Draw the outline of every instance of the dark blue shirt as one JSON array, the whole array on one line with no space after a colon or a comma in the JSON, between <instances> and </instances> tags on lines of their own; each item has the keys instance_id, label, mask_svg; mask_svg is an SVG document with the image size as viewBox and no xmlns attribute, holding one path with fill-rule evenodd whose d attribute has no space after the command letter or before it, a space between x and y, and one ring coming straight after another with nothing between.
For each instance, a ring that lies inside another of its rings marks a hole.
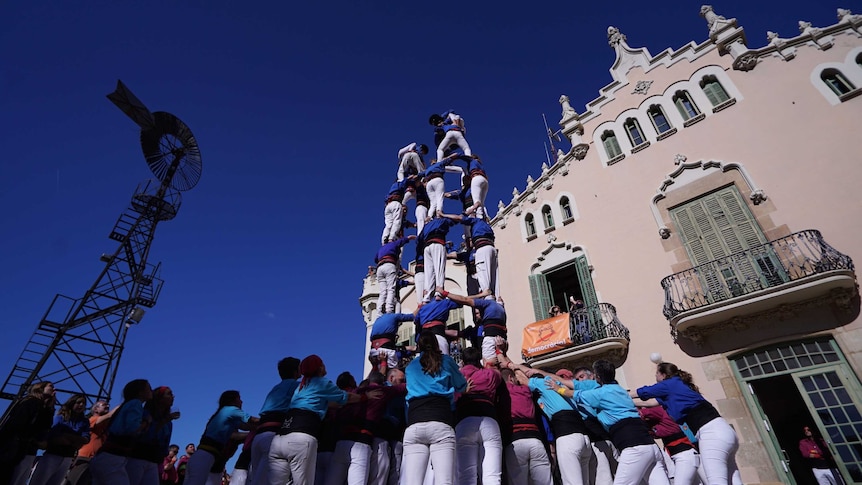
<instances>
[{"instance_id":1,"label":"dark blue shirt","mask_svg":"<svg viewBox=\"0 0 862 485\"><path fill-rule=\"evenodd\" d=\"M678 377L671 377L650 386L645 386L637 389L637 395L642 399L655 398L666 410L668 414L678 423L685 423L688 411L705 400L701 394L693 390Z\"/></svg>"},{"instance_id":2,"label":"dark blue shirt","mask_svg":"<svg viewBox=\"0 0 862 485\"><path fill-rule=\"evenodd\" d=\"M431 301L421 306L417 312L416 321L420 325L434 321L446 322L449 316L450 310L461 307L461 305L451 300L447 299L438 300L432 299Z\"/></svg>"},{"instance_id":3,"label":"dark blue shirt","mask_svg":"<svg viewBox=\"0 0 862 485\"><path fill-rule=\"evenodd\" d=\"M399 239L388 243L384 245L380 248L376 254L374 262L376 263L388 256L397 259L399 255L399 249L410 241L407 237L403 237Z\"/></svg>"},{"instance_id":4,"label":"dark blue shirt","mask_svg":"<svg viewBox=\"0 0 862 485\"><path fill-rule=\"evenodd\" d=\"M411 186L411 182L406 178L401 181L397 181L391 185L389 190L388 195L398 195L402 196L408 187Z\"/></svg>"},{"instance_id":5,"label":"dark blue shirt","mask_svg":"<svg viewBox=\"0 0 862 485\"><path fill-rule=\"evenodd\" d=\"M492 228L488 223L481 219L472 217L462 218L461 224L472 226L471 234L473 238L487 238L493 240L495 236Z\"/></svg>"},{"instance_id":6,"label":"dark blue shirt","mask_svg":"<svg viewBox=\"0 0 862 485\"><path fill-rule=\"evenodd\" d=\"M482 323L486 322L498 322L505 326L506 322L506 312L502 305L491 299L474 299L474 307L479 309L482 315Z\"/></svg>"},{"instance_id":7,"label":"dark blue shirt","mask_svg":"<svg viewBox=\"0 0 862 485\"><path fill-rule=\"evenodd\" d=\"M400 322L413 321L415 315L407 313L386 313L379 316L372 326L371 333L371 337L382 335L396 333Z\"/></svg>"},{"instance_id":8,"label":"dark blue shirt","mask_svg":"<svg viewBox=\"0 0 862 485\"><path fill-rule=\"evenodd\" d=\"M424 242L430 238L435 236L439 238L445 238L448 233L449 228L456 224L455 220L443 217L439 217L431 220L424 225L421 236Z\"/></svg>"}]
</instances>

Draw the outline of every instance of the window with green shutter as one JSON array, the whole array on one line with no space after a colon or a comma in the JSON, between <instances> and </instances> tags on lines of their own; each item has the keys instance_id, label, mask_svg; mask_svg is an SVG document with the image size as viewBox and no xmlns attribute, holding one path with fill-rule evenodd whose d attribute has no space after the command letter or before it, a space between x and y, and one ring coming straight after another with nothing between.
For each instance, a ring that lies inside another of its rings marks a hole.
<instances>
[{"instance_id":1,"label":"window with green shutter","mask_svg":"<svg viewBox=\"0 0 862 485\"><path fill-rule=\"evenodd\" d=\"M690 95L687 91L678 91L673 98L674 103L677 107L683 119L688 120L698 116L700 112Z\"/></svg>"},{"instance_id":2,"label":"window with green shutter","mask_svg":"<svg viewBox=\"0 0 862 485\"><path fill-rule=\"evenodd\" d=\"M850 92L855 88L852 83L850 83L842 73L835 69L826 69L821 74L821 78L837 96L841 96Z\"/></svg>"},{"instance_id":3,"label":"window with green shutter","mask_svg":"<svg viewBox=\"0 0 862 485\"><path fill-rule=\"evenodd\" d=\"M553 305L550 287L544 274L540 273L529 276L530 291L532 296L532 300L536 322L548 318L548 312Z\"/></svg>"},{"instance_id":4,"label":"window with green shutter","mask_svg":"<svg viewBox=\"0 0 862 485\"><path fill-rule=\"evenodd\" d=\"M581 300L586 308L590 311L590 324L597 325L602 321L598 307L598 301L587 258L583 255L579 255L569 262L543 273L531 275L529 279L535 317L537 321L548 318L548 312L553 305L558 305L564 311L570 310L570 299Z\"/></svg>"},{"instance_id":5,"label":"window with green shutter","mask_svg":"<svg viewBox=\"0 0 862 485\"><path fill-rule=\"evenodd\" d=\"M705 76L700 84L709 101L714 107L730 99L730 97L715 76Z\"/></svg>"},{"instance_id":6,"label":"window with green shutter","mask_svg":"<svg viewBox=\"0 0 862 485\"><path fill-rule=\"evenodd\" d=\"M787 279L779 260L773 252L761 230L735 186L730 186L688 202L681 206L671 209L670 214L676 226L693 266L697 267L706 296L715 301L735 297L752 291L782 283Z\"/></svg>"},{"instance_id":7,"label":"window with green shutter","mask_svg":"<svg viewBox=\"0 0 862 485\"><path fill-rule=\"evenodd\" d=\"M607 131L603 133L601 138L608 158L612 159L618 156L622 153L619 143L613 131Z\"/></svg>"}]
</instances>

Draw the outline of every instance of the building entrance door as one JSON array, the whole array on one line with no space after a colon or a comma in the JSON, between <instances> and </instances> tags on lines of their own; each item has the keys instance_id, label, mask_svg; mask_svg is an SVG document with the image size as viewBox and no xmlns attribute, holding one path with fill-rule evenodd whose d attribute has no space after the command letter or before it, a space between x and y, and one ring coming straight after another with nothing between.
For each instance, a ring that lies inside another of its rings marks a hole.
<instances>
[{"instance_id":1,"label":"building entrance door","mask_svg":"<svg viewBox=\"0 0 862 485\"><path fill-rule=\"evenodd\" d=\"M844 359L833 339L827 338L819 340L784 344L746 353L731 359L742 388L751 391L744 397L754 416L761 419L755 421L783 483L805 484L817 484L808 462L799 451L799 443L803 436L802 427L809 426L817 437L822 437L837 465L837 471L846 483L862 483L862 391L858 380Z\"/></svg>"}]
</instances>

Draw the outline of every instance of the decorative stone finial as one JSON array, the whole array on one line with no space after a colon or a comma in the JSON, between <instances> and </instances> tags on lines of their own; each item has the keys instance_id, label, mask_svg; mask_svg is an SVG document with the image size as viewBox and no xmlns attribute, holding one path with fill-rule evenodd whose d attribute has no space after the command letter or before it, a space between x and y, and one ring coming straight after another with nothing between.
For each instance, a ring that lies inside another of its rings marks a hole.
<instances>
[{"instance_id":1,"label":"decorative stone finial","mask_svg":"<svg viewBox=\"0 0 862 485\"><path fill-rule=\"evenodd\" d=\"M616 27L609 26L607 30L608 42L611 47L614 48L622 42L627 40L626 36L619 31Z\"/></svg>"},{"instance_id":2,"label":"decorative stone finial","mask_svg":"<svg viewBox=\"0 0 862 485\"><path fill-rule=\"evenodd\" d=\"M751 192L749 197L752 202L756 205L758 205L767 200L768 198L765 193L762 189L757 189Z\"/></svg>"},{"instance_id":3,"label":"decorative stone finial","mask_svg":"<svg viewBox=\"0 0 862 485\"><path fill-rule=\"evenodd\" d=\"M667 239L671 236L671 232L669 228L665 226L661 226L659 230L659 234L662 239Z\"/></svg>"},{"instance_id":4,"label":"decorative stone finial","mask_svg":"<svg viewBox=\"0 0 862 485\"><path fill-rule=\"evenodd\" d=\"M702 5L700 11L700 15L707 21L708 27L710 30L714 27L716 20L728 20L724 17L716 14L713 9L712 5Z\"/></svg>"},{"instance_id":5,"label":"decorative stone finial","mask_svg":"<svg viewBox=\"0 0 862 485\"><path fill-rule=\"evenodd\" d=\"M534 182L534 180L531 175L528 175L526 182L528 186L533 184Z\"/></svg>"},{"instance_id":6,"label":"decorative stone finial","mask_svg":"<svg viewBox=\"0 0 862 485\"><path fill-rule=\"evenodd\" d=\"M552 243L557 240L556 236L554 234L550 233L547 236L547 241L549 244Z\"/></svg>"},{"instance_id":7,"label":"decorative stone finial","mask_svg":"<svg viewBox=\"0 0 862 485\"><path fill-rule=\"evenodd\" d=\"M559 101L562 107L562 113L563 119L565 119L573 116L577 116L576 111L572 107L569 99L567 95L564 94L560 96Z\"/></svg>"},{"instance_id":8,"label":"decorative stone finial","mask_svg":"<svg viewBox=\"0 0 862 485\"><path fill-rule=\"evenodd\" d=\"M547 162L543 162L542 165L542 170L543 174L547 172L549 170L549 166Z\"/></svg>"},{"instance_id":9,"label":"decorative stone finial","mask_svg":"<svg viewBox=\"0 0 862 485\"><path fill-rule=\"evenodd\" d=\"M520 193L517 188L518 187L514 187L512 193L513 197L516 198L520 195Z\"/></svg>"},{"instance_id":10,"label":"decorative stone finial","mask_svg":"<svg viewBox=\"0 0 862 485\"><path fill-rule=\"evenodd\" d=\"M774 32L770 31L767 32L767 37L769 44L773 45L777 47L781 47L785 42L784 40L780 39L778 34Z\"/></svg>"},{"instance_id":11,"label":"decorative stone finial","mask_svg":"<svg viewBox=\"0 0 862 485\"><path fill-rule=\"evenodd\" d=\"M837 10L837 15L839 22L845 22L854 23L862 21L862 15L854 15L851 10L847 9L839 8Z\"/></svg>"},{"instance_id":12,"label":"decorative stone finial","mask_svg":"<svg viewBox=\"0 0 862 485\"><path fill-rule=\"evenodd\" d=\"M809 22L800 20L798 23L798 25L800 33L805 33L806 30L811 28L813 23Z\"/></svg>"},{"instance_id":13,"label":"decorative stone finial","mask_svg":"<svg viewBox=\"0 0 862 485\"><path fill-rule=\"evenodd\" d=\"M686 162L687 161L687 157L685 155L681 154L677 154L674 158L674 163L675 165L679 165Z\"/></svg>"},{"instance_id":14,"label":"decorative stone finial","mask_svg":"<svg viewBox=\"0 0 862 485\"><path fill-rule=\"evenodd\" d=\"M502 212L505 208L506 207L502 200L499 200L498 205L498 212Z\"/></svg>"}]
</instances>

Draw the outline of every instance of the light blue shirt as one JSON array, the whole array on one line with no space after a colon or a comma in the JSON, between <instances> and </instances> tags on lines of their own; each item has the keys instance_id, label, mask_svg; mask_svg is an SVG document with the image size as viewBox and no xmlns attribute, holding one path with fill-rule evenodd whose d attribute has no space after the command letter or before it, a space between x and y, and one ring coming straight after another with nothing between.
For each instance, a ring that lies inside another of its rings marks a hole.
<instances>
[{"instance_id":1,"label":"light blue shirt","mask_svg":"<svg viewBox=\"0 0 862 485\"><path fill-rule=\"evenodd\" d=\"M300 409L314 412L318 414L322 421L325 417L329 402L334 402L341 405L345 404L348 399L348 393L340 389L330 380L323 377L313 377L301 388L297 388L290 405L290 409Z\"/></svg>"},{"instance_id":2,"label":"light blue shirt","mask_svg":"<svg viewBox=\"0 0 862 485\"><path fill-rule=\"evenodd\" d=\"M627 391L620 386L615 381L590 390L579 390L575 391L574 398L576 402L585 404L596 410L598 419L606 430L619 421L628 418L641 418L632 400Z\"/></svg>"},{"instance_id":3,"label":"light blue shirt","mask_svg":"<svg viewBox=\"0 0 862 485\"><path fill-rule=\"evenodd\" d=\"M295 379L285 379L273 387L266 397L260 412L261 415L267 412L285 412L289 409L293 395L299 384L299 381Z\"/></svg>"},{"instance_id":4,"label":"light blue shirt","mask_svg":"<svg viewBox=\"0 0 862 485\"><path fill-rule=\"evenodd\" d=\"M227 443L232 433L236 431L240 425L249 421L250 417L247 413L238 407L234 406L225 406L220 408L207 424L204 435L220 443Z\"/></svg>"},{"instance_id":5,"label":"light blue shirt","mask_svg":"<svg viewBox=\"0 0 862 485\"><path fill-rule=\"evenodd\" d=\"M408 404L411 399L432 396L439 396L448 397L451 405L454 410L454 392L462 392L466 390L467 381L454 360L449 355L443 355L443 360L439 374L429 375L422 369L419 353L404 370L407 383L407 398Z\"/></svg>"},{"instance_id":6,"label":"light blue shirt","mask_svg":"<svg viewBox=\"0 0 862 485\"><path fill-rule=\"evenodd\" d=\"M113 416L108 430L109 434L120 436L134 435L140 429L144 416L144 410L143 408L144 402L138 399L133 399L123 403L121 407Z\"/></svg>"},{"instance_id":7,"label":"light blue shirt","mask_svg":"<svg viewBox=\"0 0 862 485\"><path fill-rule=\"evenodd\" d=\"M550 418L558 412L568 410L575 410L574 404L566 398L557 393L555 389L548 389L545 382L556 382L554 378L549 377L535 376L529 379L528 384L530 390L539 392L538 403L544 414Z\"/></svg>"}]
</instances>

